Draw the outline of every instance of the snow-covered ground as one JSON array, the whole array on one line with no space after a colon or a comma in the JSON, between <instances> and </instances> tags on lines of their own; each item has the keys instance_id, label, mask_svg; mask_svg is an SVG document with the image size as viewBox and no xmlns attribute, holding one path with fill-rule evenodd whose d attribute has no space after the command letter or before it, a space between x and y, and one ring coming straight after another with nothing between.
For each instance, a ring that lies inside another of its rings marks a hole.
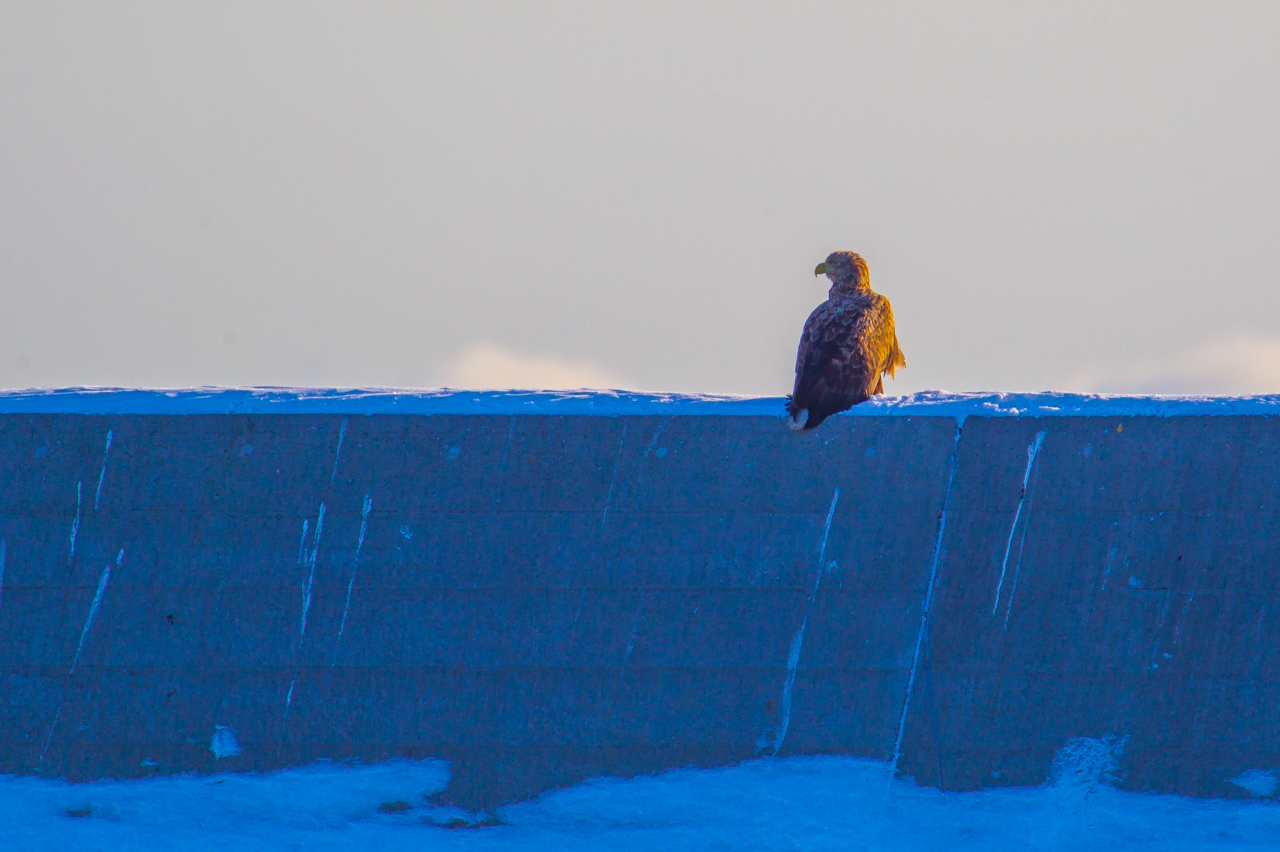
<instances>
[{"instance_id":1,"label":"snow-covered ground","mask_svg":"<svg viewBox=\"0 0 1280 852\"><path fill-rule=\"evenodd\" d=\"M447 765L434 761L355 766L325 764L260 775L185 776L76 785L30 777L0 776L0 850L214 850L512 850L844 850L1272 850L1280 848L1280 804L1267 800L1201 800L1121 791L1107 785L1114 749L1099 740L1075 740L1060 753L1051 783L1035 788L1002 788L966 793L945 793L889 778L887 763L838 757L767 759L714 770L689 769L627 780L600 779L480 816L429 806L424 798L447 784ZM1276 775L1263 771L1238 782L1256 795L1275 793Z\"/></svg>"},{"instance_id":2,"label":"snow-covered ground","mask_svg":"<svg viewBox=\"0 0 1280 852\"><path fill-rule=\"evenodd\" d=\"M534 390L480 391L447 389L207 388L164 390L85 388L0 390L0 413L165 414L265 414L536 414L625 416L661 414L769 415L783 417L782 397L749 397L697 394L649 393L613 390ZM958 393L928 390L903 397L875 397L838 416L935 416L962 419L971 416L1032 417L1075 416L1174 416L1250 414L1280 415L1280 395L1238 396L1130 396L1058 393Z\"/></svg>"}]
</instances>

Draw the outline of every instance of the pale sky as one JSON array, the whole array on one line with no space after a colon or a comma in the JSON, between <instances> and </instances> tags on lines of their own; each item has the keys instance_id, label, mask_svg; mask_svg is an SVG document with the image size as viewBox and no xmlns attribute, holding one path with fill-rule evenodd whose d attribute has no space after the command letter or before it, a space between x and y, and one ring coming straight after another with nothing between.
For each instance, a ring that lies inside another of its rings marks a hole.
<instances>
[{"instance_id":1,"label":"pale sky","mask_svg":"<svg viewBox=\"0 0 1280 852\"><path fill-rule=\"evenodd\" d=\"M885 389L1280 392L1280 2L849 3L582 3L54 2L5 0L0 22L0 385L594 386L775 395L789 392L800 326L826 292L811 270L833 249L857 250L869 260L872 286L892 300L908 365Z\"/></svg>"}]
</instances>

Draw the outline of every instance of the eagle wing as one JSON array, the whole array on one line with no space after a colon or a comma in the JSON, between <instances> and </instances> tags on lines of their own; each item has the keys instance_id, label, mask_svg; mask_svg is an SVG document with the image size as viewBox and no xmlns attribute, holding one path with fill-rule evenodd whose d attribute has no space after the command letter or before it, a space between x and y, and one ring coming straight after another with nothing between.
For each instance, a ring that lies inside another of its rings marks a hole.
<instances>
[{"instance_id":1,"label":"eagle wing","mask_svg":"<svg viewBox=\"0 0 1280 852\"><path fill-rule=\"evenodd\" d=\"M869 292L853 298L826 301L815 310L806 321L797 355L795 384L787 408L794 419L803 409L809 411L803 428L812 428L834 413L845 409L882 391L882 374L893 375L897 367L906 365L898 344L890 304L884 297Z\"/></svg>"}]
</instances>

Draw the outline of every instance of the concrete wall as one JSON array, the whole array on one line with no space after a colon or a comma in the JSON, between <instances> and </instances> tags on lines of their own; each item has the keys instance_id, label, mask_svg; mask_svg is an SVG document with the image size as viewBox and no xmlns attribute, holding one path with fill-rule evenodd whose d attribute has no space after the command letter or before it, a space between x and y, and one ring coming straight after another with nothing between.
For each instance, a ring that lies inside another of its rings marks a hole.
<instances>
[{"instance_id":1,"label":"concrete wall","mask_svg":"<svg viewBox=\"0 0 1280 852\"><path fill-rule=\"evenodd\" d=\"M1128 736L1123 764L1130 787L1229 796L1229 778L1246 769L1280 767L1274 633L1280 628L1272 526L1280 496L1280 428L1271 416L986 418L836 416L813 434L792 435L775 416L661 413L610 416L527 414L0 414L0 771L86 779L172 772L268 769L328 758L444 757L455 773L443 799L474 807L519 799L587 777L726 763L768 754L841 753L896 760L901 771L948 789L1044 781L1054 751L1072 736Z\"/></svg>"},{"instance_id":2,"label":"concrete wall","mask_svg":"<svg viewBox=\"0 0 1280 852\"><path fill-rule=\"evenodd\" d=\"M1241 795L1228 780L1246 769L1280 769L1280 420L1258 416L1186 418L968 419L965 423L928 633L927 677L916 680L901 767L923 781L961 789L1000 783L1031 784L1043 779L1055 749L1073 736L1127 736L1123 764L1128 788L1202 795ZM1041 431L1045 436L1018 511L1029 448Z\"/></svg>"}]
</instances>

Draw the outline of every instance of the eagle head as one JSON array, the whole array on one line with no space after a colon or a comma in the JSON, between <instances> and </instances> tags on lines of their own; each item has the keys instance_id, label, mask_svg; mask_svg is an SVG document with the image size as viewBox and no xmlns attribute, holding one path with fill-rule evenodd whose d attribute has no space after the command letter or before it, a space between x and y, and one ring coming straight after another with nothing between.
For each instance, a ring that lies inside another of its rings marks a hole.
<instances>
[{"instance_id":1,"label":"eagle head","mask_svg":"<svg viewBox=\"0 0 1280 852\"><path fill-rule=\"evenodd\" d=\"M815 268L815 276L826 274L833 284L840 287L864 288L869 286L869 273L867 263L859 254L849 251L837 251L832 253Z\"/></svg>"}]
</instances>

